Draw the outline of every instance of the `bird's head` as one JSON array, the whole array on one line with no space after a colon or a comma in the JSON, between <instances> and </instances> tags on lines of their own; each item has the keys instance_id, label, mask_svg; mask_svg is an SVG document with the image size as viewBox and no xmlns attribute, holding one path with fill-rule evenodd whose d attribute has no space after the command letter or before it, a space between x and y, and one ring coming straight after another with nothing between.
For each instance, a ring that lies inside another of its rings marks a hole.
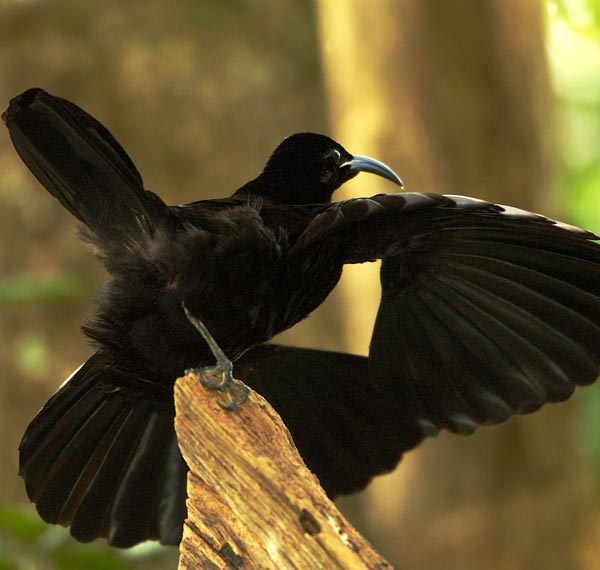
<instances>
[{"instance_id":1,"label":"bird's head","mask_svg":"<svg viewBox=\"0 0 600 570\"><path fill-rule=\"evenodd\" d=\"M270 197L274 202L293 204L326 203L331 201L331 196L336 189L362 171L374 173L402 186L402 180L386 165L372 158L350 154L338 143L326 136L313 133L298 133L288 137L279 144L269 159L260 177L262 183L270 188Z\"/></svg>"}]
</instances>

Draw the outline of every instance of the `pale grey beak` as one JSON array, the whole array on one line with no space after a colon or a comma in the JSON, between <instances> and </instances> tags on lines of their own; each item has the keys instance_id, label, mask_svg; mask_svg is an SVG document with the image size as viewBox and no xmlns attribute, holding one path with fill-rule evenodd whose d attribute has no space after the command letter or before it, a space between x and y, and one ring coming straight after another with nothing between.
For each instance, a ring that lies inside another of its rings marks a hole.
<instances>
[{"instance_id":1,"label":"pale grey beak","mask_svg":"<svg viewBox=\"0 0 600 570\"><path fill-rule=\"evenodd\" d=\"M393 170L383 163L375 159L366 156L354 155L352 159L342 164L341 167L348 166L354 170L373 173L387 179L403 188L402 180Z\"/></svg>"}]
</instances>

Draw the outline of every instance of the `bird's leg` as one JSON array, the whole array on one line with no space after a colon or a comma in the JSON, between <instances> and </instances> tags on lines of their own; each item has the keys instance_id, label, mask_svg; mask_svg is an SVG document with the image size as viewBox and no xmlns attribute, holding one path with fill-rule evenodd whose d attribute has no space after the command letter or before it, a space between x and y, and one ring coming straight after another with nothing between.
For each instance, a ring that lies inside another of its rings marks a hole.
<instances>
[{"instance_id":1,"label":"bird's leg","mask_svg":"<svg viewBox=\"0 0 600 570\"><path fill-rule=\"evenodd\" d=\"M193 372L198 373L201 382L203 386L210 390L217 390L227 393L230 402L226 405L219 403L225 410L235 411L245 402L249 394L249 388L240 382L234 379L232 372L234 366L219 346L216 341L202 321L193 316L188 310L186 306L182 303L183 310L187 318L200 334L208 345L216 361L215 366L207 366L186 371L186 373Z\"/></svg>"}]
</instances>

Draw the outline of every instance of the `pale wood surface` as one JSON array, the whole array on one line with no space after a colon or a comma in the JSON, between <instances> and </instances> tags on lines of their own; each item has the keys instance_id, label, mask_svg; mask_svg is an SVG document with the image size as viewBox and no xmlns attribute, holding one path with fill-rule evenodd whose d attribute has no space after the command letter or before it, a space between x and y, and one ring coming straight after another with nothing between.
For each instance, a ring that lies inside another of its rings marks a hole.
<instances>
[{"instance_id":1,"label":"pale wood surface","mask_svg":"<svg viewBox=\"0 0 600 570\"><path fill-rule=\"evenodd\" d=\"M322 569L391 570L390 566L345 519L323 491L316 478L305 466L280 418L267 402L254 391L237 412L223 411L218 402L224 395L206 390L194 374L178 379L175 388L176 418L175 424L181 451L190 469L188 477L188 514L180 550L179 570L204 569L318 570Z\"/></svg>"}]
</instances>

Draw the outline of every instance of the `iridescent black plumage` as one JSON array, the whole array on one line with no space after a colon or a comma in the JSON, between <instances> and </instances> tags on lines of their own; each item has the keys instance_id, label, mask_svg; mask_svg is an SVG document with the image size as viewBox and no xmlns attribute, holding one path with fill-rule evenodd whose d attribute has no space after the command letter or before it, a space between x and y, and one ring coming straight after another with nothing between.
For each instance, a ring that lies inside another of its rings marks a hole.
<instances>
[{"instance_id":1,"label":"iridescent black plumage","mask_svg":"<svg viewBox=\"0 0 600 570\"><path fill-rule=\"evenodd\" d=\"M404 193L330 203L332 192L363 169L399 181L387 167L363 157L354 157L330 138L305 132L281 142L261 174L230 197L171 207L146 189L131 159L103 126L73 104L34 88L13 99L4 117L16 150L37 178L84 226L85 239L94 243L111 277L100 298L97 316L84 328L98 350L58 391L29 426L20 447L21 472L29 495L45 520L71 526L72 534L81 541L103 536L116 546L128 546L150 537L176 545L185 513L185 465L177 448L173 425L172 383L186 368L213 363L210 352L183 313L182 303L205 324L235 365L236 375L269 399L286 422L305 460L331 496L362 489L374 475L393 469L404 452L442 428L463 434L568 397L576 385L594 382L600 363L600 253L594 234L526 212L459 196ZM368 357L264 344L273 336L303 319L326 298L338 281L344 264L366 262L381 258L382 299Z\"/></svg>"}]
</instances>

